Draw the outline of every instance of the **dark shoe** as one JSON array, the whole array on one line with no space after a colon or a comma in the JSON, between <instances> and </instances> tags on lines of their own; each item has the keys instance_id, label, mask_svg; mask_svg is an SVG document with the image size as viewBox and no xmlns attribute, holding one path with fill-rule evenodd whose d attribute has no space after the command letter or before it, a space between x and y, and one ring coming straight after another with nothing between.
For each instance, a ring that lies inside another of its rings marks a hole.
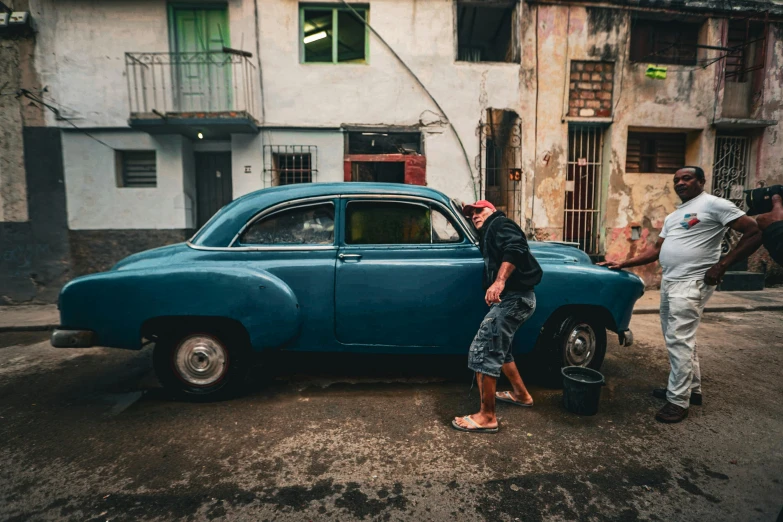
<instances>
[{"instance_id":1,"label":"dark shoe","mask_svg":"<svg viewBox=\"0 0 783 522\"><path fill-rule=\"evenodd\" d=\"M688 409L681 407L667 401L667 404L656 414L655 419L664 423L678 423L685 419L688 415Z\"/></svg>"},{"instance_id":2,"label":"dark shoe","mask_svg":"<svg viewBox=\"0 0 783 522\"><path fill-rule=\"evenodd\" d=\"M692 392L690 398L690 404L693 405L701 406L703 401L703 397L701 393ZM666 400L667 389L653 389L652 395L657 398Z\"/></svg>"}]
</instances>

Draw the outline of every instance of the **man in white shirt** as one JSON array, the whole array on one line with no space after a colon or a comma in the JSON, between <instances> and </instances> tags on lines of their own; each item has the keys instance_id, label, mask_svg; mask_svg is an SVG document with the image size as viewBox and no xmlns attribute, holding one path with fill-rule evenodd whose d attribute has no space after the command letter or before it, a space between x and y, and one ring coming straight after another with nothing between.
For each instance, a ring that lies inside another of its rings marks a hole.
<instances>
[{"instance_id":1,"label":"man in white shirt","mask_svg":"<svg viewBox=\"0 0 783 522\"><path fill-rule=\"evenodd\" d=\"M703 170L698 167L686 166L675 172L673 188L683 202L666 218L657 243L639 255L627 261L607 261L600 264L614 270L643 265L660 260L663 271L661 290L660 316L671 367L667 388L653 390L653 396L667 399L667 403L656 415L656 420L667 423L677 423L687 417L689 404L700 405L702 401L701 377L695 338L704 308L716 285L720 283L728 267L747 258L761 245L762 237L755 221L729 201L704 192L705 178ZM727 227L742 233L742 237L734 249L721 259L721 243Z\"/></svg>"}]
</instances>

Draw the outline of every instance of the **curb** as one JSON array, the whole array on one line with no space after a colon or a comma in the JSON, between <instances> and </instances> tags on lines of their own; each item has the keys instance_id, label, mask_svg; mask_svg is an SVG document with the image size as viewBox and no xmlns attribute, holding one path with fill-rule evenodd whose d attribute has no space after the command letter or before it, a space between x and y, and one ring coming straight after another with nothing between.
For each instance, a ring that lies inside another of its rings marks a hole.
<instances>
[{"instance_id":1,"label":"curb","mask_svg":"<svg viewBox=\"0 0 783 522\"><path fill-rule=\"evenodd\" d=\"M59 324L46 324L42 325L16 326L0 326L0 333L27 332L41 332L50 331L55 329L59 327Z\"/></svg>"},{"instance_id":2,"label":"curb","mask_svg":"<svg viewBox=\"0 0 783 522\"><path fill-rule=\"evenodd\" d=\"M716 307L706 307L704 313L744 312L765 311L783 311L783 304L776 304L772 305L759 305L755 306L747 305L728 305ZM659 314L660 309L644 308L642 309L634 310L633 315Z\"/></svg>"}]
</instances>

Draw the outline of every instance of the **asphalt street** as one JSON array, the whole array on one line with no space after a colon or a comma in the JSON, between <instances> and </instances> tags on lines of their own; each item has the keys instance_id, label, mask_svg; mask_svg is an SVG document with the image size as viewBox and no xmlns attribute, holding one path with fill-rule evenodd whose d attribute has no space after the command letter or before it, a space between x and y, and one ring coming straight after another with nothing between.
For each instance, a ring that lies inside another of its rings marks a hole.
<instances>
[{"instance_id":1,"label":"asphalt street","mask_svg":"<svg viewBox=\"0 0 783 522\"><path fill-rule=\"evenodd\" d=\"M463 358L283 355L253 374L245 395L230 401L198 405L167 400L151 371L151 351L132 352L104 349L63 350L50 347L45 333L8 333L0 335L0 520L458 520L681 520L774 521L783 506L783 326L780 312L707 313L700 333L705 405L691 408L690 418L678 425L662 425L652 418L662 403L650 395L651 388L663 385L669 370L656 315L634 315L633 324L636 346L621 349L613 335L602 371L606 377L599 413L593 417L579 417L563 410L560 391L533 385L534 409L498 405L501 429L498 435L458 433L449 426L453 416L476 411L478 400Z\"/></svg>"}]
</instances>

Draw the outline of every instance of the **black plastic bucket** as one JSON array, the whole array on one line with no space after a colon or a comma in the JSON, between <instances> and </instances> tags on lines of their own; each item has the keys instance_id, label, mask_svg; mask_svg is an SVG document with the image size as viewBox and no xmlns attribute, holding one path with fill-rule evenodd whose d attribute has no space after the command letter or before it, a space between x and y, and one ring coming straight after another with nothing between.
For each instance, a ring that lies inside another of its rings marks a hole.
<instances>
[{"instance_id":1,"label":"black plastic bucket","mask_svg":"<svg viewBox=\"0 0 783 522\"><path fill-rule=\"evenodd\" d=\"M563 399L564 407L570 412L581 415L595 415L598 411L601 389L605 381L603 376L600 372L587 368L575 366L570 366L561 369L564 378Z\"/></svg>"}]
</instances>

